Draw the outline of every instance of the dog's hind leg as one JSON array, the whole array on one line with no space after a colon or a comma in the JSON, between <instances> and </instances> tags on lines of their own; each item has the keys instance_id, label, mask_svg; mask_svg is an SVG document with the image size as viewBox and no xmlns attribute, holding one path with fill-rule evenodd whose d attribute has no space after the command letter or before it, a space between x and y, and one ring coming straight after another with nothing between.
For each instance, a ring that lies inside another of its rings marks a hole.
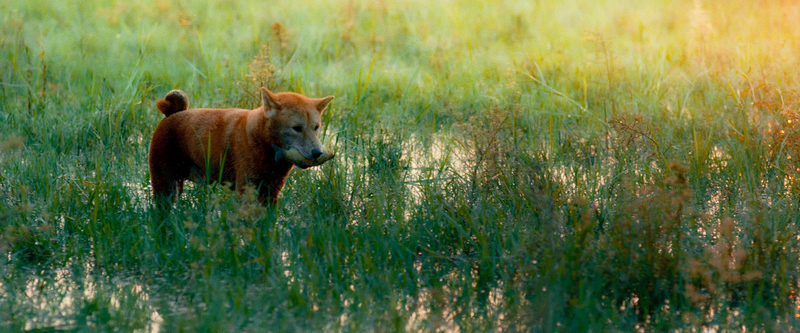
<instances>
[{"instance_id":1,"label":"dog's hind leg","mask_svg":"<svg viewBox=\"0 0 800 333\"><path fill-rule=\"evenodd\" d=\"M152 174L151 176L153 189L153 193L157 209L170 209L175 199L179 194L179 188L182 189L181 183L179 186L178 180L172 179L168 179Z\"/></svg>"},{"instance_id":2,"label":"dog's hind leg","mask_svg":"<svg viewBox=\"0 0 800 333\"><path fill-rule=\"evenodd\" d=\"M188 174L188 168L181 167L179 163L166 163L158 163L151 159L150 172L153 193L157 208L166 209L170 208L175 200L181 193L183 189L183 184Z\"/></svg>"}]
</instances>

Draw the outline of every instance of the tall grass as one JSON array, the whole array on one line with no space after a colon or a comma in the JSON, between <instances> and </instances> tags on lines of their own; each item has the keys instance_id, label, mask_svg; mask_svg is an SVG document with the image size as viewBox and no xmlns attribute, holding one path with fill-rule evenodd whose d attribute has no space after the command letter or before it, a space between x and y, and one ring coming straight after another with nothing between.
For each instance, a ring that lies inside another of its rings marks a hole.
<instances>
[{"instance_id":1,"label":"tall grass","mask_svg":"<svg viewBox=\"0 0 800 333\"><path fill-rule=\"evenodd\" d=\"M126 1L36 2L11 0L0 6L0 326L11 331L37 329L176 331L534 331L792 330L798 323L798 173L800 169L797 31L800 5L783 1L563 1L559 2L349 1ZM166 218L153 212L147 164L148 139L160 119L153 102L175 87L188 92L191 107L257 107L258 86L316 96L337 95L324 117L323 141L338 150L337 158L317 168L293 172L276 207L259 207L251 190L240 196L219 185L189 185Z\"/></svg>"}]
</instances>

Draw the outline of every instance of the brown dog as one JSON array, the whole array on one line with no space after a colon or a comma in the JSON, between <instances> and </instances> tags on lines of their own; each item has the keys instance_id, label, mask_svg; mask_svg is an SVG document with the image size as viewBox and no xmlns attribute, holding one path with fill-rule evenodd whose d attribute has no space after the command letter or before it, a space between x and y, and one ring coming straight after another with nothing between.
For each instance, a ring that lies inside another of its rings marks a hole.
<instances>
[{"instance_id":1,"label":"brown dog","mask_svg":"<svg viewBox=\"0 0 800 333\"><path fill-rule=\"evenodd\" d=\"M275 203L289 173L295 165L304 168L321 164L334 156L323 147L316 136L321 124L321 116L327 105L333 100L333 96L315 99L291 92L274 93L262 87L262 107L251 110L241 109L188 109L188 99L185 93L179 90L170 91L165 98L157 102L157 108L166 116L158 125L153 135L149 152L149 163L154 196L159 205L168 206L182 191L184 181L188 179L198 182L231 182L241 192L248 183L258 188L259 201Z\"/></svg>"}]
</instances>

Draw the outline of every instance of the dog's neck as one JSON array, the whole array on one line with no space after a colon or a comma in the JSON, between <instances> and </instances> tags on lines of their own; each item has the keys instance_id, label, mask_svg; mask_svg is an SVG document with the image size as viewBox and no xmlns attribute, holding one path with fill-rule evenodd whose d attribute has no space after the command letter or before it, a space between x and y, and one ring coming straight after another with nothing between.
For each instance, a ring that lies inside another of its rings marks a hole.
<instances>
[{"instance_id":1,"label":"dog's neck","mask_svg":"<svg viewBox=\"0 0 800 333\"><path fill-rule=\"evenodd\" d=\"M265 117L263 107L262 107L249 111L246 121L246 131L248 140L259 146L266 151L272 152L271 145L279 141L277 138L277 133L272 133L270 130L271 120Z\"/></svg>"},{"instance_id":2,"label":"dog's neck","mask_svg":"<svg viewBox=\"0 0 800 333\"><path fill-rule=\"evenodd\" d=\"M266 117L264 116L263 107L249 111L246 122L246 132L248 137L252 140L257 139L263 131L263 130L267 121Z\"/></svg>"}]
</instances>

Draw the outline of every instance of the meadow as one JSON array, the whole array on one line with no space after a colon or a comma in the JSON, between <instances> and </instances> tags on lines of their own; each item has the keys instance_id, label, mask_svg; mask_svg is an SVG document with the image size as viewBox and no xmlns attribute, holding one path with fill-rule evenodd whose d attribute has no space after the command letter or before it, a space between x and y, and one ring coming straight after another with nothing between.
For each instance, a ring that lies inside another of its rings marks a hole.
<instances>
[{"instance_id":1,"label":"meadow","mask_svg":"<svg viewBox=\"0 0 800 333\"><path fill-rule=\"evenodd\" d=\"M800 126L800 3L781 0L635 1L609 0L521 1L385 0L167 1L12 1L0 1L0 331L271 332L318 331L347 332L423 331L470 332L792 331L800 322L800 213ZM336 95L323 118L322 141L338 155L323 166L293 171L277 206L258 206L251 190L240 196L219 184L189 185L167 217L154 211L146 156L151 134L162 117L154 103L172 89L187 91L191 107L259 107L259 86L317 97Z\"/></svg>"}]
</instances>

